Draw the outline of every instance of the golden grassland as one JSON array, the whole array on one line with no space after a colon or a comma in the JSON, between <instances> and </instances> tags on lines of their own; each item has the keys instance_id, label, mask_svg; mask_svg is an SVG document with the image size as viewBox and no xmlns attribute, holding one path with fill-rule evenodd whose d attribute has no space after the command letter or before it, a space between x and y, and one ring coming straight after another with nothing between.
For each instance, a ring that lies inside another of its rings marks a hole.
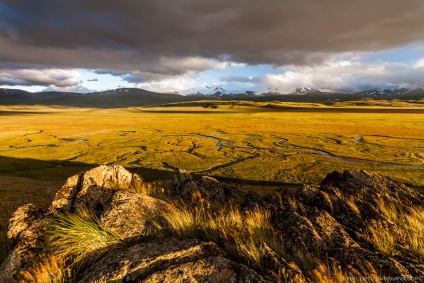
<instances>
[{"instance_id":1,"label":"golden grassland","mask_svg":"<svg viewBox=\"0 0 424 283\"><path fill-rule=\"evenodd\" d=\"M354 169L364 169L384 174L400 181L420 186L424 185L423 170L419 166L424 166L424 109L414 102L407 108L396 107L386 102L389 106L378 106L381 111L368 113L364 110L377 108L371 101L367 106L352 108L350 101L331 107L322 104L292 103L275 103L269 108L270 103L238 102L217 102L216 110L198 105L178 105L159 107L114 109L89 109L53 107L0 107L0 175L27 177L45 180L63 180L80 169L102 164L117 163L142 173L144 178L151 179L169 177L170 168L178 168L214 176L246 180L279 182L294 184L319 182L326 174L335 170ZM412 109L422 109L422 112L408 113ZM337 112L326 112L321 109L336 109ZM402 109L394 114L390 109Z\"/></svg>"}]
</instances>

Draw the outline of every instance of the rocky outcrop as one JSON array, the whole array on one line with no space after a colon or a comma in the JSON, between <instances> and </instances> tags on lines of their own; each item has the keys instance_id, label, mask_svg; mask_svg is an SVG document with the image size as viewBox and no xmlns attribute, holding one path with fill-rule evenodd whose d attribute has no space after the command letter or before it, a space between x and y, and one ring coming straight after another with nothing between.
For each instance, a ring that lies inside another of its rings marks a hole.
<instances>
[{"instance_id":1,"label":"rocky outcrop","mask_svg":"<svg viewBox=\"0 0 424 283\"><path fill-rule=\"evenodd\" d=\"M189 172L179 169L173 177L171 187L166 190L166 192L169 197L183 200L185 203L197 205L201 204L206 207L219 206L225 203L230 199L241 195L241 190L236 186L231 184L221 183L217 180L208 176L202 176L199 180L195 180Z\"/></svg>"},{"instance_id":2,"label":"rocky outcrop","mask_svg":"<svg viewBox=\"0 0 424 283\"><path fill-rule=\"evenodd\" d=\"M341 268L347 267L358 276L365 270L367 265L371 266L386 276L405 278L424 278L424 264L421 259L403 247L400 240L396 248L403 251L394 255L388 255L383 253L376 248L376 244L379 239L375 239L376 243L370 243L368 227L386 228L390 233L397 234L398 228L386 215L383 207L390 207L396 210L398 214L408 216L412 207L424 209L424 196L404 185L382 176L363 171L346 171L342 173L336 172L330 174L323 180L320 187L305 186L294 192L262 197L254 193L248 193L242 206L246 209L251 209L256 206L268 209L272 212L272 224L282 237L288 258L300 264L304 263L305 255L312 257L317 261L323 263L331 262L339 264Z\"/></svg>"},{"instance_id":3,"label":"rocky outcrop","mask_svg":"<svg viewBox=\"0 0 424 283\"><path fill-rule=\"evenodd\" d=\"M412 283L424 279L424 261L401 240L396 241L396 253L389 254L381 251L371 236L370 227L384 228L394 235L400 234L401 224L388 215L387 208L393 209L395 215L408 217L417 209L424 209L424 196L408 187L383 176L363 171L334 172L326 177L319 186L305 186L296 190L286 190L281 193L264 196L251 192L238 199L241 210L250 211L257 208L269 211L271 225L276 240L283 244L278 253L274 250L276 244L263 242L262 269L228 252L223 245L205 240L176 238L165 234L159 234L154 238L145 238L145 233L155 228L154 223L166 228L165 214L171 209L167 202L134 192L138 186L143 186L143 179L119 166L102 166L70 177L56 196L49 209L43 210L31 204L19 208L10 219L7 236L9 255L0 268L0 282L17 282L20 278L20 271L27 270L36 262L37 256L46 246L45 235L46 221L59 213L89 213L97 216L103 226L120 234L126 239L126 245L107 254L95 264L79 270L75 277L77 282L261 282L272 280L289 280L300 283L306 282L321 268L328 268L322 274L342 272L356 278L380 275L410 279ZM236 186L221 183L215 179L206 176L196 179L186 171L178 170L170 187L164 191L170 200L184 201L191 207L201 206L208 213L243 194Z\"/></svg>"},{"instance_id":4,"label":"rocky outcrop","mask_svg":"<svg viewBox=\"0 0 424 283\"><path fill-rule=\"evenodd\" d=\"M43 210L31 204L19 208L13 215L9 222L7 238L9 254L0 269L0 282L19 282L22 278L20 272L31 268L37 260L37 256L46 246L44 235L47 221L58 213L88 213L96 215L103 226L116 232L125 238L129 247L108 255L103 261L97 264L92 268L79 274L80 282L108 282L113 279L136 282L199 282L262 282L263 278L257 272L231 260L227 257L225 252L214 243L197 240L167 238L139 243L144 234L153 228L151 222L167 227L162 215L168 210L169 205L161 200L133 192L136 187L142 185L143 179L136 174L132 174L120 166L101 166L86 172L82 172L69 178L61 189L57 193L51 205L48 210ZM202 184L220 185L215 179L205 177Z\"/></svg>"},{"instance_id":5,"label":"rocky outcrop","mask_svg":"<svg viewBox=\"0 0 424 283\"><path fill-rule=\"evenodd\" d=\"M119 233L129 241L135 241L151 228L150 220L165 225L162 214L166 211L168 205L160 200L125 190L142 185L143 180L140 176L131 173L120 166L112 166L101 166L86 172L82 172L69 178L64 185L57 193L53 202L48 210L43 210L31 204L19 208L12 216L9 222L7 238L9 255L0 269L0 282L12 282L19 279L19 271L27 269L32 264L34 256L45 248L45 242L43 234L47 220L53 217L56 213L73 212L87 212L96 216L104 226Z\"/></svg>"}]
</instances>

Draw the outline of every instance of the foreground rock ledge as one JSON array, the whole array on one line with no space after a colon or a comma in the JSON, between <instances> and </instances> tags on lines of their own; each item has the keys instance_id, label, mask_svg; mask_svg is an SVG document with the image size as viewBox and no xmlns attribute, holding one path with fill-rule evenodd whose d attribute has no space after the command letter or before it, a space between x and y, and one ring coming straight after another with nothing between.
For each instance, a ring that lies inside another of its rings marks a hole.
<instances>
[{"instance_id":1,"label":"foreground rock ledge","mask_svg":"<svg viewBox=\"0 0 424 283\"><path fill-rule=\"evenodd\" d=\"M265 282L265 278L255 270L231 257L215 243L196 239L179 239L171 237L139 241L144 232L151 228L149 219L166 226L163 214L170 206L161 200L127 190L143 186L143 180L141 176L129 172L119 165L98 167L86 172L82 172L69 178L56 196L49 209L45 210L31 204L20 207L10 218L7 235L8 255L0 269L0 282L20 282L20 272L31 268L37 256L46 246L44 235L46 221L57 213L87 211L96 215L104 226L123 235L130 243L127 247L109 254L93 266L78 272L78 282L108 282L115 279L124 282ZM288 271L293 282L303 282L312 275L305 272L305 258L310 257L324 263L332 262L351 266L352 274L365 277L369 275L359 264L364 262L386 276L414 279L424 280L424 263L412 252L400 244L398 248L400 252L392 256L379 252L373 244L366 240L366 224L373 223L390 228L395 234L398 228L382 211L378 204L394 205L398 214L408 214L411 207L424 207L424 196L410 188L385 177L363 171L347 171L330 173L318 187L305 186L297 190L266 196L250 193L238 200L244 210L259 208L270 210L272 227L283 240L285 255L282 259L270 249L267 260L273 268L278 267ZM206 176L197 181L185 170L177 170L171 187L164 190L169 198L180 199L193 206L202 202L212 209L242 195L241 190L233 185L223 184L212 178Z\"/></svg>"}]
</instances>

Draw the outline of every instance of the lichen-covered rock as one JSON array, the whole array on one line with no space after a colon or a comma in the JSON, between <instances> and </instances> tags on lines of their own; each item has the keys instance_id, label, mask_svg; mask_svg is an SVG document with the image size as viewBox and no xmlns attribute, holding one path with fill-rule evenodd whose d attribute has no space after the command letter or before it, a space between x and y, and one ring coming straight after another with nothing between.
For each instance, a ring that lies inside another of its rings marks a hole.
<instances>
[{"instance_id":1,"label":"lichen-covered rock","mask_svg":"<svg viewBox=\"0 0 424 283\"><path fill-rule=\"evenodd\" d=\"M54 199L50 207L51 210L58 211L71 211L71 207L73 206L73 201L79 192L81 188L81 184L80 183L81 179L85 172L80 173L69 177L65 183L62 187L56 194Z\"/></svg>"},{"instance_id":2,"label":"lichen-covered rock","mask_svg":"<svg viewBox=\"0 0 424 283\"><path fill-rule=\"evenodd\" d=\"M45 231L45 223L42 219L44 218L44 211L35 205L29 204L21 207L13 214L9 222L7 238L9 252L5 260L0 267L0 282L8 283L9 282L17 282L19 278L19 272L26 269L32 264L32 260L38 253L42 251L45 246L43 231Z\"/></svg>"},{"instance_id":3,"label":"lichen-covered rock","mask_svg":"<svg viewBox=\"0 0 424 283\"><path fill-rule=\"evenodd\" d=\"M167 223L163 217L163 215L168 209L169 205L163 201L147 196L124 191L116 191L110 198L105 205L99 218L102 224L106 227L117 232L127 239L136 238L146 232L153 228L151 224L152 221L157 223L163 227L166 227Z\"/></svg>"},{"instance_id":4,"label":"lichen-covered rock","mask_svg":"<svg viewBox=\"0 0 424 283\"><path fill-rule=\"evenodd\" d=\"M109 189L105 189L101 187L97 186L89 186L81 189L72 201L72 206L70 207L72 212L77 212L88 211L92 213L98 217L102 214L109 201L116 192L116 191Z\"/></svg>"},{"instance_id":5,"label":"lichen-covered rock","mask_svg":"<svg viewBox=\"0 0 424 283\"><path fill-rule=\"evenodd\" d=\"M69 178L61 189L56 195L50 207L50 210L58 212L59 211L71 211L79 206L91 206L101 205L110 195L115 190L127 190L141 186L144 183L142 177L136 174L132 174L120 165L113 165L109 166L103 165L85 172L82 172ZM95 199L99 201L95 204L90 203ZM102 193L101 200L99 197L98 193ZM78 201L76 205L75 205L74 201Z\"/></svg>"},{"instance_id":6,"label":"lichen-covered rock","mask_svg":"<svg viewBox=\"0 0 424 283\"><path fill-rule=\"evenodd\" d=\"M264 282L264 279L253 270L231 260L227 259L225 253L215 244L211 242L204 242L197 240L189 239L164 238L134 245L124 250L112 253L106 258L85 272L79 282L84 283L93 283L110 282L114 280L120 280L123 282L241 282Z\"/></svg>"},{"instance_id":7,"label":"lichen-covered rock","mask_svg":"<svg viewBox=\"0 0 424 283\"><path fill-rule=\"evenodd\" d=\"M33 204L29 204L22 206L16 210L10 218L8 227L7 232L7 247L9 251L12 250L17 243L22 232L30 226L43 212L43 210L37 206Z\"/></svg>"},{"instance_id":8,"label":"lichen-covered rock","mask_svg":"<svg viewBox=\"0 0 424 283\"><path fill-rule=\"evenodd\" d=\"M165 213L169 205L158 199L132 192L128 190L142 185L142 179L139 175L130 173L121 166L111 165L113 166L100 166L84 173L84 172L70 178L56 195L56 197L49 209L55 213L64 211L75 212L88 212L95 215L105 227L109 228L119 233L126 238L136 238L152 228L149 222L153 221L165 226L166 223L162 215Z\"/></svg>"},{"instance_id":9,"label":"lichen-covered rock","mask_svg":"<svg viewBox=\"0 0 424 283\"><path fill-rule=\"evenodd\" d=\"M328 190L331 188L336 188L343 192L344 195L352 195L359 199L370 201L374 199L395 203L404 206L417 205L424 206L424 195L423 195L403 184L394 181L387 177L365 171L359 171L351 170L342 172L334 172L327 175L325 179L321 182L321 188L324 190Z\"/></svg>"},{"instance_id":10,"label":"lichen-covered rock","mask_svg":"<svg viewBox=\"0 0 424 283\"><path fill-rule=\"evenodd\" d=\"M166 190L167 195L172 198L178 198L189 204L202 204L206 207L219 206L227 202L231 198L241 195L241 191L237 186L229 184L221 183L217 180L208 176L202 176L199 181L194 179L191 174L184 170L179 169L173 177L171 187Z\"/></svg>"}]
</instances>

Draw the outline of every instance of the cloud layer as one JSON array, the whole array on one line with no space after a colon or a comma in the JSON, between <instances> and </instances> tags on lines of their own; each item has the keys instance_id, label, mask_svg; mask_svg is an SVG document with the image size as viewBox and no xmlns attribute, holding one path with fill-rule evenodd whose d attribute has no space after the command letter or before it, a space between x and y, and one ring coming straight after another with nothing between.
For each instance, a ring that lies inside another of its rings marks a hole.
<instances>
[{"instance_id":1,"label":"cloud layer","mask_svg":"<svg viewBox=\"0 0 424 283\"><path fill-rule=\"evenodd\" d=\"M420 0L361 0L351 1L329 0L248 0L172 0L139 1L129 0L75 0L71 1L29 0L5 0L0 2L0 85L39 85L60 88L77 87L72 70L78 68L94 70L99 74L110 74L120 77L126 82L152 88L164 89L169 85L178 90L194 84L193 79L198 73L208 70L224 70L236 67L264 64L287 67L288 72L263 78L262 83L273 86L312 85L325 88L352 89L352 81L358 82L358 86L391 85L390 73L395 74L411 85L420 82L411 68L399 65L403 73L392 70L392 66L375 67L354 62L349 66L342 66L343 62L334 61L340 54L378 51L424 41L424 2ZM220 82L254 85L260 81L259 77L249 78L223 74ZM416 63L418 67L424 65L421 61Z\"/></svg>"},{"instance_id":2,"label":"cloud layer","mask_svg":"<svg viewBox=\"0 0 424 283\"><path fill-rule=\"evenodd\" d=\"M328 0L270 0L265 2L257 0L250 1L240 0L227 1L221 0L173 0L139 1L126 0L118 1L107 0L101 1L87 0L59 1L5 0L0 8L0 58L2 62L61 67L78 67L179 75L191 70L197 70L199 66L195 60L186 64L173 64L190 58L229 59L250 64L266 63L279 65L296 64L311 64L323 62L330 53L379 50L403 45L424 38L424 3L420 0L362 0L350 1Z\"/></svg>"}]
</instances>

